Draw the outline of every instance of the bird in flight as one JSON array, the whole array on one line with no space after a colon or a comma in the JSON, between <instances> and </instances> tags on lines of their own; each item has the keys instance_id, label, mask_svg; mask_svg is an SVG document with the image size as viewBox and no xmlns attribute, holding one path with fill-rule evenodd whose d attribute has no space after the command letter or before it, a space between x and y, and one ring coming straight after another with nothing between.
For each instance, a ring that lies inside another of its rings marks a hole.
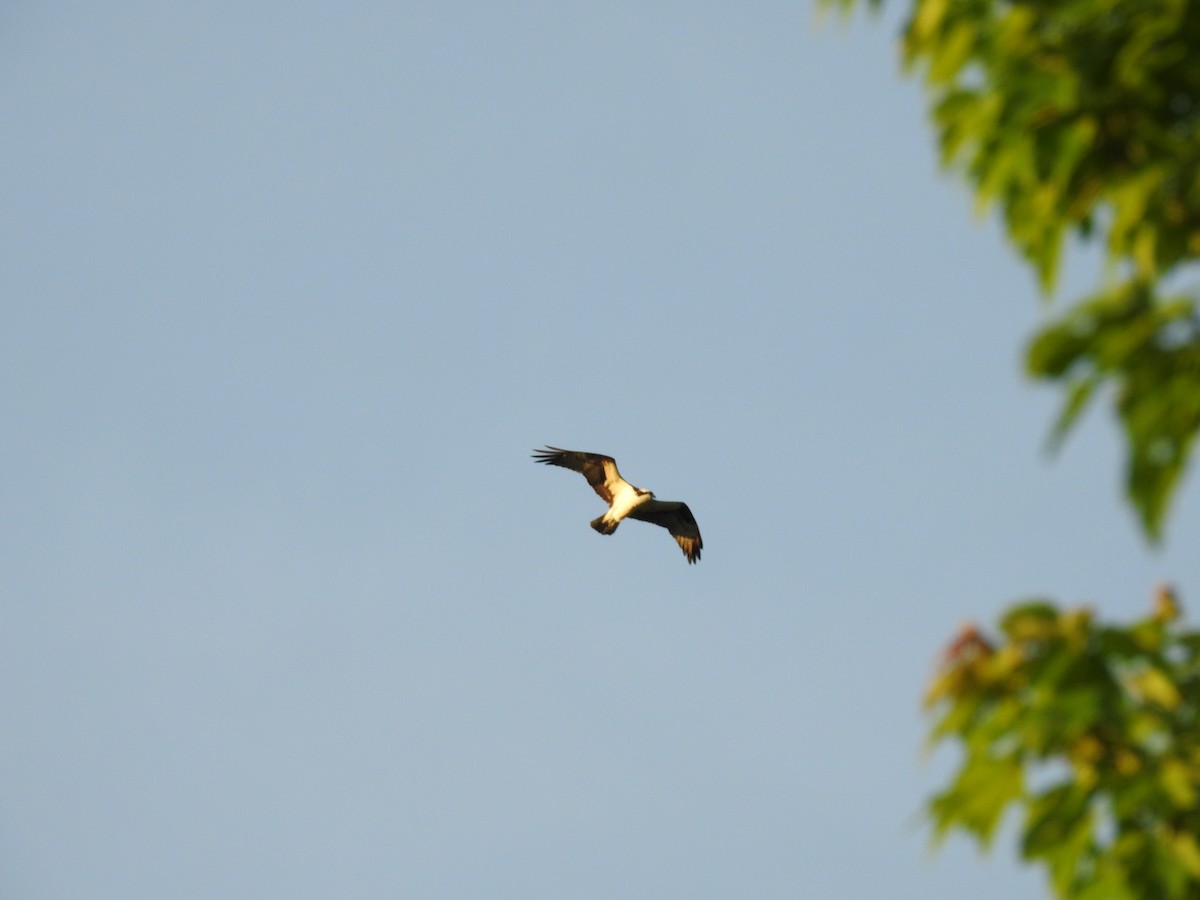
<instances>
[{"instance_id":1,"label":"bird in flight","mask_svg":"<svg viewBox=\"0 0 1200 900\"><path fill-rule=\"evenodd\" d=\"M611 535L623 519L632 518L665 527L681 548L689 564L698 562L703 544L697 522L684 502L657 500L653 492L635 487L623 479L613 458L601 454L566 450L548 446L544 449L533 451L533 458L540 463L563 467L583 474L593 489L609 506L608 510L589 524L600 534Z\"/></svg>"}]
</instances>

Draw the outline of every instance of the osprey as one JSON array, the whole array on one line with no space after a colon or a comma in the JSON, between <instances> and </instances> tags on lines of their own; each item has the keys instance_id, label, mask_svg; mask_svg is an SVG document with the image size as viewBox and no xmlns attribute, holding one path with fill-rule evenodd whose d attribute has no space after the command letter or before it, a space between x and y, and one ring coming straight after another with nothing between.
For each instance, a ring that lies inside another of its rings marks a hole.
<instances>
[{"instance_id":1,"label":"osprey","mask_svg":"<svg viewBox=\"0 0 1200 900\"><path fill-rule=\"evenodd\" d=\"M582 473L594 490L609 506L609 510L589 523L593 529L604 535L611 535L625 517L649 522L666 528L680 546L689 564L699 561L703 544L696 520L684 502L657 500L652 492L635 487L623 479L613 458L600 454L566 450L548 446L543 450L533 450L533 459L543 464L560 466Z\"/></svg>"}]
</instances>

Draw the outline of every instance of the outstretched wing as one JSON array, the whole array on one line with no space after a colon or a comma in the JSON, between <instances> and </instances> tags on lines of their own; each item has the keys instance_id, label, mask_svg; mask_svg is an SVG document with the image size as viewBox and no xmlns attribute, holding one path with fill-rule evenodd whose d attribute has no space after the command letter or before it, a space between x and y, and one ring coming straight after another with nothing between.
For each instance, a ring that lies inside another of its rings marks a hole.
<instances>
[{"instance_id":1,"label":"outstretched wing","mask_svg":"<svg viewBox=\"0 0 1200 900\"><path fill-rule=\"evenodd\" d=\"M628 517L652 523L667 529L681 548L689 564L697 562L701 558L702 540L696 520L687 505L683 502L651 500L635 508L629 513Z\"/></svg>"},{"instance_id":2,"label":"outstretched wing","mask_svg":"<svg viewBox=\"0 0 1200 900\"><path fill-rule=\"evenodd\" d=\"M607 503L611 505L614 494L621 486L627 484L621 476L613 458L600 454L565 450L547 445L546 449L533 451L533 458L540 463L563 467L582 473L597 494Z\"/></svg>"}]
</instances>

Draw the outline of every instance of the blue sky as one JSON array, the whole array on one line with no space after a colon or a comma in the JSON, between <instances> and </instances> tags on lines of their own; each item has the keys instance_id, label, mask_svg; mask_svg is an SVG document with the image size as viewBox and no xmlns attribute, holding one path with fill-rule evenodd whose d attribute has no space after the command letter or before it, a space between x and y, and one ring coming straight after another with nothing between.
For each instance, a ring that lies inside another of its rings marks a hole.
<instances>
[{"instance_id":1,"label":"blue sky","mask_svg":"<svg viewBox=\"0 0 1200 900\"><path fill-rule=\"evenodd\" d=\"M819 27L809 3L124 3L11 4L0 18L0 271L5 295L0 364L5 622L0 634L0 894L19 898L396 897L959 897L1006 898L1037 893L1042 878L1016 864L1011 839L986 858L956 839L931 857L918 812L953 756L922 757L921 695L939 649L961 623L1043 593L1121 619L1142 613L1158 578L1197 596L1195 483L1186 484L1163 551L1148 551L1121 499L1119 435L1106 415L1091 415L1055 461L1041 452L1057 399L1020 376L1020 346L1047 310L993 225L973 218L966 189L940 174L917 88L897 77L895 16ZM544 443L614 454L632 482L691 505L705 537L704 561L690 568L665 532L633 521L606 539L587 528L602 506L577 474L532 465L528 451ZM1092 285L1097 267L1085 254L1068 266L1066 294Z\"/></svg>"}]
</instances>

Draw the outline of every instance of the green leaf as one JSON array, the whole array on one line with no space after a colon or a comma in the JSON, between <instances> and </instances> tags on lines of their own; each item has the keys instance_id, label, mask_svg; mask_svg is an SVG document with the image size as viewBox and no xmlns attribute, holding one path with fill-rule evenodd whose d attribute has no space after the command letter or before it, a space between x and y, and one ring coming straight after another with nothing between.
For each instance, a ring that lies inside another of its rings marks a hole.
<instances>
[{"instance_id":1,"label":"green leaf","mask_svg":"<svg viewBox=\"0 0 1200 900\"><path fill-rule=\"evenodd\" d=\"M1097 859L1090 878L1080 879L1081 883L1076 886L1071 893L1059 890L1060 896L1070 897L1074 900L1142 900L1145 896L1131 889L1124 866L1109 857L1102 857Z\"/></svg>"},{"instance_id":2,"label":"green leaf","mask_svg":"<svg viewBox=\"0 0 1200 900\"><path fill-rule=\"evenodd\" d=\"M940 28L948 7L948 0L925 0L917 4L916 11L909 29L914 39L918 41L926 41Z\"/></svg>"},{"instance_id":3,"label":"green leaf","mask_svg":"<svg viewBox=\"0 0 1200 900\"><path fill-rule=\"evenodd\" d=\"M1052 428L1048 443L1049 449L1053 452L1059 450L1066 437L1086 408L1101 380L1095 376L1078 379L1070 385L1060 413Z\"/></svg>"},{"instance_id":4,"label":"green leaf","mask_svg":"<svg viewBox=\"0 0 1200 900\"><path fill-rule=\"evenodd\" d=\"M1195 878L1200 879L1200 847L1195 836L1189 833L1180 831L1173 834L1168 840L1168 844L1178 862Z\"/></svg>"},{"instance_id":5,"label":"green leaf","mask_svg":"<svg viewBox=\"0 0 1200 900\"><path fill-rule=\"evenodd\" d=\"M1058 631L1059 610L1049 602L1039 600L1025 603L1013 608L1003 618L1000 623L1000 628L1011 640L1041 640L1051 637Z\"/></svg>"},{"instance_id":6,"label":"green leaf","mask_svg":"<svg viewBox=\"0 0 1200 900\"><path fill-rule=\"evenodd\" d=\"M1177 808L1187 810L1194 809L1197 801L1197 786L1200 782L1200 772L1196 767L1176 758L1168 758L1161 763L1159 775L1164 791Z\"/></svg>"},{"instance_id":7,"label":"green leaf","mask_svg":"<svg viewBox=\"0 0 1200 900\"><path fill-rule=\"evenodd\" d=\"M934 797L928 807L935 826L934 839L936 844L953 828L960 828L974 835L984 847L988 846L1005 808L1021 794L1023 780L1022 768L1018 760L1007 757L997 757L985 754L976 754L969 758L950 789Z\"/></svg>"},{"instance_id":8,"label":"green leaf","mask_svg":"<svg viewBox=\"0 0 1200 900\"><path fill-rule=\"evenodd\" d=\"M1181 704L1181 696L1178 689L1169 677L1161 670L1153 667L1149 667L1130 678L1130 683L1141 699L1169 711L1175 710Z\"/></svg>"},{"instance_id":9,"label":"green leaf","mask_svg":"<svg viewBox=\"0 0 1200 900\"><path fill-rule=\"evenodd\" d=\"M1067 783L1043 792L1029 803L1026 817L1021 849L1022 856L1027 859L1056 856L1065 850L1064 843L1071 845L1068 852L1077 855L1087 848L1068 840L1079 830L1083 830L1089 838L1091 831L1091 818L1089 814L1090 794L1074 783Z\"/></svg>"}]
</instances>

